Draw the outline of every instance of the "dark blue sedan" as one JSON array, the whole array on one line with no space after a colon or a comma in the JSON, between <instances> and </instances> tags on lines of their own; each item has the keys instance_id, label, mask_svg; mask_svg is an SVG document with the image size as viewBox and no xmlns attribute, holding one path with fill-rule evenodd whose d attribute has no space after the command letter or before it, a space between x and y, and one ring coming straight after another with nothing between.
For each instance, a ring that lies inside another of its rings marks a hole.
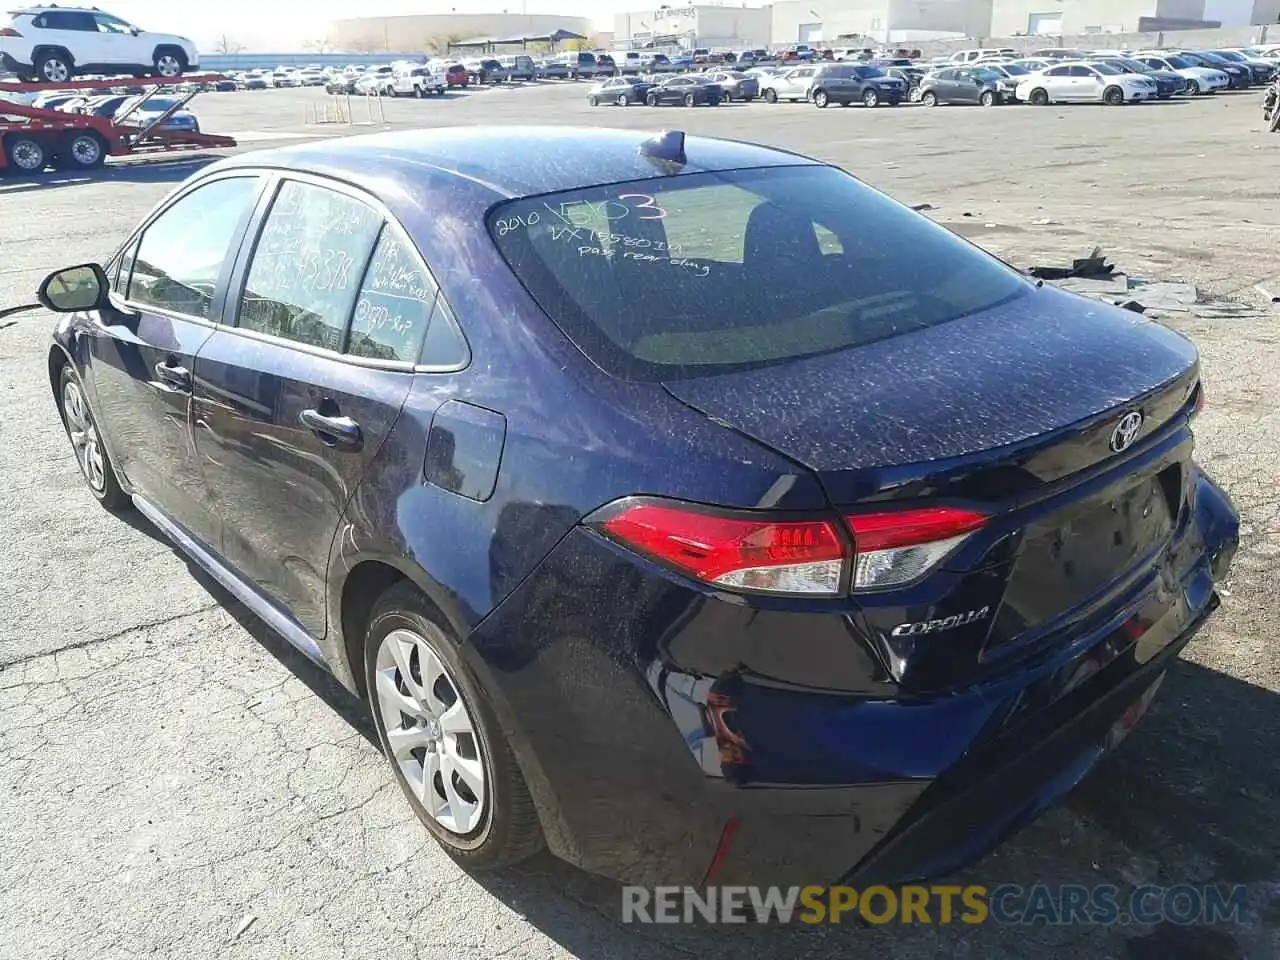
<instances>
[{"instance_id":1,"label":"dark blue sedan","mask_svg":"<svg viewBox=\"0 0 1280 960\"><path fill-rule=\"evenodd\" d=\"M942 874L979 855L1075 785L1133 724L1178 654L1214 609L1238 539L1236 512L1194 459L1193 423L1204 397L1194 345L1156 322L1034 282L838 169L785 151L670 133L492 126L351 137L242 154L207 167L166 199L105 261L59 270L40 287L41 302L61 314L48 353L49 386L90 492L110 511L138 511L249 609L367 702L393 774L425 828L468 869L511 864L547 846L577 866L639 884L893 882ZM210 642L207 671L230 665Z\"/></svg>"},{"instance_id":2,"label":"dark blue sedan","mask_svg":"<svg viewBox=\"0 0 1280 960\"><path fill-rule=\"evenodd\" d=\"M665 78L658 81L646 92L645 101L647 105L654 106L672 104L690 107L701 105L717 106L725 96L722 87L701 76L684 74Z\"/></svg>"}]
</instances>

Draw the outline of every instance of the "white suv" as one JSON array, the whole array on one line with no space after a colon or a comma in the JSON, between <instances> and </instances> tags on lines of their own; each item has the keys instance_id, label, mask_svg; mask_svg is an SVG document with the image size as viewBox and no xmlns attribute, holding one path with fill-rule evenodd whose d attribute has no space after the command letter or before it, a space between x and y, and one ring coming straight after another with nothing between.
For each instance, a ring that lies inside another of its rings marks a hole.
<instances>
[{"instance_id":1,"label":"white suv","mask_svg":"<svg viewBox=\"0 0 1280 960\"><path fill-rule=\"evenodd\" d=\"M0 28L0 66L26 80L56 83L64 82L79 74L115 75L124 74L174 77L199 67L199 57L195 45L185 37L144 31L112 15L93 8L42 6L12 10L9 25Z\"/></svg>"},{"instance_id":2,"label":"white suv","mask_svg":"<svg viewBox=\"0 0 1280 960\"><path fill-rule=\"evenodd\" d=\"M443 96L448 88L447 77L443 70L431 64L400 65L393 75L391 90L393 96L413 96L421 98L429 94Z\"/></svg>"}]
</instances>

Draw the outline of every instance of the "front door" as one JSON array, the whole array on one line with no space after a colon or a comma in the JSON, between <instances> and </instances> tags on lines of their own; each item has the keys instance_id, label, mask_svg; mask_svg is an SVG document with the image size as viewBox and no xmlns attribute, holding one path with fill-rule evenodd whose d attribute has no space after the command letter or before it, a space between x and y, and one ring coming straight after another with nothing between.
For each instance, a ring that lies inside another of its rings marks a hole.
<instances>
[{"instance_id":1,"label":"front door","mask_svg":"<svg viewBox=\"0 0 1280 960\"><path fill-rule=\"evenodd\" d=\"M193 450L189 421L195 358L214 330L238 245L263 186L260 176L240 175L208 181L180 196L153 218L127 249L120 262L111 308L100 313L98 332L90 344L90 386L104 440L117 467L133 489L198 538L213 545L219 538L216 522L207 504L203 475Z\"/></svg>"},{"instance_id":2,"label":"front door","mask_svg":"<svg viewBox=\"0 0 1280 960\"><path fill-rule=\"evenodd\" d=\"M241 256L232 285L236 301L225 310L227 322L199 353L193 412L196 444L223 529L222 552L232 566L318 638L326 632L325 581L330 547L348 501L398 417L413 378L412 368L435 301L436 288L409 241L359 194L326 181L284 179L262 223L254 249Z\"/></svg>"},{"instance_id":3,"label":"front door","mask_svg":"<svg viewBox=\"0 0 1280 960\"><path fill-rule=\"evenodd\" d=\"M96 10L92 15L98 33L96 41L101 52L95 62L111 65L146 65L151 63L153 51L145 48L145 41L138 36L131 25L117 17Z\"/></svg>"}]
</instances>

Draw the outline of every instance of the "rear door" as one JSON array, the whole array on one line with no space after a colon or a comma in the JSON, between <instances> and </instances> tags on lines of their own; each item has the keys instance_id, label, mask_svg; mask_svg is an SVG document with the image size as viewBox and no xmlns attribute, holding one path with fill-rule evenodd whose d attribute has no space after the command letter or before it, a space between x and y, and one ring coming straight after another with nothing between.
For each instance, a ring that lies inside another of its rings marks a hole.
<instances>
[{"instance_id":1,"label":"rear door","mask_svg":"<svg viewBox=\"0 0 1280 960\"><path fill-rule=\"evenodd\" d=\"M214 546L219 538L218 523L208 506L204 478L192 445L190 413L195 357L214 332L235 256L265 180L255 175L232 174L200 182L178 196L149 220L119 260L111 311L102 311L90 345L89 375L102 431L116 465L135 491L198 538Z\"/></svg>"},{"instance_id":2,"label":"rear door","mask_svg":"<svg viewBox=\"0 0 1280 960\"><path fill-rule=\"evenodd\" d=\"M343 510L400 413L436 297L436 286L411 243L374 200L334 182L289 176L278 181L269 207L264 204L236 267L226 312L228 324L210 339L199 357L194 404L195 442L208 479L211 500L223 523L222 551L232 566L295 618L311 635L322 636L325 628L325 576L329 550Z\"/></svg>"},{"instance_id":3,"label":"rear door","mask_svg":"<svg viewBox=\"0 0 1280 960\"><path fill-rule=\"evenodd\" d=\"M36 25L40 27L39 40L41 45L59 45L72 52L77 65L103 63L103 57L108 55L103 35L98 32L97 24L89 11L65 10L48 10L36 18Z\"/></svg>"}]
</instances>

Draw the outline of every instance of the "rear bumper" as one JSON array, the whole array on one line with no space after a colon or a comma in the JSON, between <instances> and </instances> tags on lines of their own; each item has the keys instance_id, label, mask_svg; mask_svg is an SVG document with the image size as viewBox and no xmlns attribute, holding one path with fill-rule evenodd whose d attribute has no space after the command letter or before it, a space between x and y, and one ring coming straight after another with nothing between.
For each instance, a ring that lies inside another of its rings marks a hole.
<instances>
[{"instance_id":1,"label":"rear bumper","mask_svg":"<svg viewBox=\"0 0 1280 960\"><path fill-rule=\"evenodd\" d=\"M490 693L532 791L552 852L589 871L638 884L769 883L900 882L938 876L978 857L1072 789L1121 738L1170 663L1219 604L1213 584L1225 574L1234 554L1239 523L1226 495L1198 473L1194 515L1160 575L1087 631L997 676L946 695L903 698L843 615L751 608L682 586L584 529L576 529L473 633L465 653L480 683Z\"/></svg>"}]
</instances>

